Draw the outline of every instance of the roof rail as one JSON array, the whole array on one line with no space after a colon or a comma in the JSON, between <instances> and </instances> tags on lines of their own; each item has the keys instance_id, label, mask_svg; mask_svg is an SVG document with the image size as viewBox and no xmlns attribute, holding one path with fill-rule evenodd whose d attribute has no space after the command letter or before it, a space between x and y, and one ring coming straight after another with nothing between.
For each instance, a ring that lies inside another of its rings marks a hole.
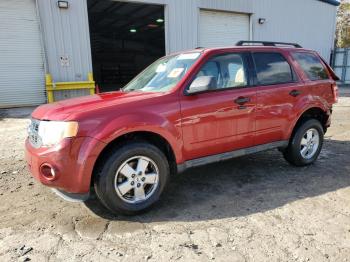
<instances>
[{"instance_id":1,"label":"roof rail","mask_svg":"<svg viewBox=\"0 0 350 262\"><path fill-rule=\"evenodd\" d=\"M294 43L277 42L263 41L240 41L236 43L236 46L243 46L247 44L259 44L265 46L276 46L280 45L289 46L293 46L297 48L301 48L303 47L298 44Z\"/></svg>"}]
</instances>

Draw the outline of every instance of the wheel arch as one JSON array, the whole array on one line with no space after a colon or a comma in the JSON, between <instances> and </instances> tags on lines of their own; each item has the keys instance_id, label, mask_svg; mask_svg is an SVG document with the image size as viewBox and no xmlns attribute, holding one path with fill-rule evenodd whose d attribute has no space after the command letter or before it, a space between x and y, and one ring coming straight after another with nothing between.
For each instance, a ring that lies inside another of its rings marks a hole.
<instances>
[{"instance_id":1,"label":"wheel arch","mask_svg":"<svg viewBox=\"0 0 350 262\"><path fill-rule=\"evenodd\" d=\"M161 150L165 155L169 161L169 165L171 169L171 174L176 173L177 171L176 158L177 160L176 154L173 148L168 140L161 135L155 132L149 131L132 131L134 132L129 132L121 135L115 138L107 144L100 153L97 158L94 164L93 171L91 179L91 184L92 186L95 178L95 175L102 164L104 159L118 146L122 146L127 143L134 142L147 142L155 146Z\"/></svg>"},{"instance_id":2,"label":"wheel arch","mask_svg":"<svg viewBox=\"0 0 350 262\"><path fill-rule=\"evenodd\" d=\"M288 137L292 138L299 126L307 120L310 119L317 119L321 124L325 132L327 131L330 114L330 112L329 111L325 111L323 108L315 106L316 107L310 107L304 110L299 116L296 122L292 125L292 129L289 132L290 136Z\"/></svg>"}]
</instances>

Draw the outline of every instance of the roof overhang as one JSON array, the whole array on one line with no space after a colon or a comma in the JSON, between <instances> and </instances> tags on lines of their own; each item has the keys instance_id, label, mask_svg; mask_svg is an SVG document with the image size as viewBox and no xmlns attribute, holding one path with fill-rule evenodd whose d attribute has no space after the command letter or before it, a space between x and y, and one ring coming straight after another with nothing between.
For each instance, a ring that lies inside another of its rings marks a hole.
<instances>
[{"instance_id":1,"label":"roof overhang","mask_svg":"<svg viewBox=\"0 0 350 262\"><path fill-rule=\"evenodd\" d=\"M340 2L336 0L317 0L319 1L330 4L335 6L339 6L340 4Z\"/></svg>"}]
</instances>

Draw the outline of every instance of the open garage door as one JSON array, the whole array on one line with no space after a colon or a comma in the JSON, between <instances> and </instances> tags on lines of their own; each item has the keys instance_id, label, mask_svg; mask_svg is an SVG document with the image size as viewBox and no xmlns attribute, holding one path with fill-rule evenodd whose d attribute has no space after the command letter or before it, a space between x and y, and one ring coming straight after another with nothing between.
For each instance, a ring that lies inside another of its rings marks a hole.
<instances>
[{"instance_id":1,"label":"open garage door","mask_svg":"<svg viewBox=\"0 0 350 262\"><path fill-rule=\"evenodd\" d=\"M104 0L88 0L88 6L90 33L92 53L92 59L94 78L101 91L108 91L117 90L122 87L141 71L148 65L160 57L165 55L164 9L163 5L154 5Z\"/></svg>"},{"instance_id":2,"label":"open garage door","mask_svg":"<svg viewBox=\"0 0 350 262\"><path fill-rule=\"evenodd\" d=\"M228 12L216 11L200 10L199 40L200 47L207 47L230 46L234 45L240 40L250 40L250 19L248 14L243 14Z\"/></svg>"},{"instance_id":3,"label":"open garage door","mask_svg":"<svg viewBox=\"0 0 350 262\"><path fill-rule=\"evenodd\" d=\"M36 12L35 0L1 0L0 3L0 108L26 106L30 106L45 103L46 99L45 90L45 76L44 69L43 50L41 44L38 18Z\"/></svg>"}]
</instances>

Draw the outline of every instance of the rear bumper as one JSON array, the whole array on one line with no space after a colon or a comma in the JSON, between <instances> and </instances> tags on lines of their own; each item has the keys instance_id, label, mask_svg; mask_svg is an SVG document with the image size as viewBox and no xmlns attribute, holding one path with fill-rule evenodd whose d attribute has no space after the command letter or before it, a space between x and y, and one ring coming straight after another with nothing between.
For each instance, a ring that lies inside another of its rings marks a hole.
<instances>
[{"instance_id":1,"label":"rear bumper","mask_svg":"<svg viewBox=\"0 0 350 262\"><path fill-rule=\"evenodd\" d=\"M333 112L333 108L331 107L327 113L327 119L325 123L325 127L327 128L331 126L331 117Z\"/></svg>"},{"instance_id":2,"label":"rear bumper","mask_svg":"<svg viewBox=\"0 0 350 262\"><path fill-rule=\"evenodd\" d=\"M324 133L325 135L328 129L331 125L331 121L332 113L333 111L331 106L325 113L326 113L326 115L322 122L322 124L324 131Z\"/></svg>"},{"instance_id":3,"label":"rear bumper","mask_svg":"<svg viewBox=\"0 0 350 262\"><path fill-rule=\"evenodd\" d=\"M86 137L65 139L57 145L51 148L34 148L27 139L25 143L25 156L28 167L33 177L45 185L66 192L65 194L88 194L90 190L91 179L94 165L98 156L104 147L106 145L97 139ZM55 179L47 179L40 170L41 166L46 164L52 167L55 172Z\"/></svg>"}]
</instances>

